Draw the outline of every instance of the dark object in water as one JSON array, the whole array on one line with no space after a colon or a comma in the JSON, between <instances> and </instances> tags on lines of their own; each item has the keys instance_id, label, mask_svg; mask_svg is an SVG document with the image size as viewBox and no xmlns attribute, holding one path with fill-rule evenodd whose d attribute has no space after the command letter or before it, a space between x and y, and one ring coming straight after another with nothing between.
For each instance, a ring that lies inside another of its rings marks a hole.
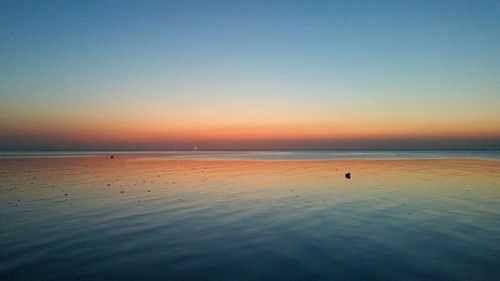
<instances>
[{"instance_id":1,"label":"dark object in water","mask_svg":"<svg viewBox=\"0 0 500 281\"><path fill-rule=\"evenodd\" d=\"M351 172L350 174L349 172L345 174L345 177L348 179L352 178L351 177Z\"/></svg>"},{"instance_id":2,"label":"dark object in water","mask_svg":"<svg viewBox=\"0 0 500 281\"><path fill-rule=\"evenodd\" d=\"M113 159L114 157L114 155L111 155L110 158Z\"/></svg>"}]
</instances>

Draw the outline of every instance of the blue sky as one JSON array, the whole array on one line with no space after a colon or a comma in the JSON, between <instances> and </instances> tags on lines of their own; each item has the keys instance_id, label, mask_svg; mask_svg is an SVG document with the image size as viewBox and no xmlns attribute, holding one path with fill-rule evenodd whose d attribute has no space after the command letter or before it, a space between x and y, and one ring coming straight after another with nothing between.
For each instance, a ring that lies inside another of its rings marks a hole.
<instances>
[{"instance_id":1,"label":"blue sky","mask_svg":"<svg viewBox=\"0 0 500 281\"><path fill-rule=\"evenodd\" d=\"M0 91L1 127L7 129L0 139L26 139L38 134L31 133L33 124L52 132L60 131L63 135L83 124L92 132L95 123L108 123L109 129L133 119L139 123L160 120L168 127L188 119L191 124L198 119L222 130L255 126L288 126L298 121L339 132L343 124L353 125L372 122L384 132L393 130L397 136L406 127L414 127L416 135L427 126L438 132L442 130L454 136L500 136L500 131L494 127L500 123L500 2L494 1L0 1ZM195 127L181 128L173 130L179 134L191 134ZM52 125L62 120L70 120L62 126Z\"/></svg>"}]
</instances>

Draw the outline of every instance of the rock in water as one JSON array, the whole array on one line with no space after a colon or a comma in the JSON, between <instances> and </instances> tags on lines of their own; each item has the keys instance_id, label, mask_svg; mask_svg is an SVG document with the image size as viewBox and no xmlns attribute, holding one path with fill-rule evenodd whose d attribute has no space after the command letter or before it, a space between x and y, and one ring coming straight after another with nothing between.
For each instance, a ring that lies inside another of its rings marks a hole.
<instances>
[{"instance_id":1,"label":"rock in water","mask_svg":"<svg viewBox=\"0 0 500 281\"><path fill-rule=\"evenodd\" d=\"M348 179L352 178L351 177L351 172L350 174L349 172L345 174L345 177Z\"/></svg>"}]
</instances>

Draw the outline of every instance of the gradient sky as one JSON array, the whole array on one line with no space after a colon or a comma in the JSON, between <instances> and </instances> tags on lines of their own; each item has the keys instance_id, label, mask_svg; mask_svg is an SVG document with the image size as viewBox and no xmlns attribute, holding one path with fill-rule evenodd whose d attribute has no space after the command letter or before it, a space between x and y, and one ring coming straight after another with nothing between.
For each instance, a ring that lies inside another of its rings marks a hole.
<instances>
[{"instance_id":1,"label":"gradient sky","mask_svg":"<svg viewBox=\"0 0 500 281\"><path fill-rule=\"evenodd\" d=\"M184 148L280 148L500 148L500 1L163 1L0 1L0 150L35 149Z\"/></svg>"}]
</instances>

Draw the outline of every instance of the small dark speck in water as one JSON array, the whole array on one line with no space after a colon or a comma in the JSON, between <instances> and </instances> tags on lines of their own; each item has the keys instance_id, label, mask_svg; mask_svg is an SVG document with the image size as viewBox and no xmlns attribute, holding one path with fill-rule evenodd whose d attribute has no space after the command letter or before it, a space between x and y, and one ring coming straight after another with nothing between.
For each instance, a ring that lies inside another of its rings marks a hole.
<instances>
[{"instance_id":1,"label":"small dark speck in water","mask_svg":"<svg viewBox=\"0 0 500 281\"><path fill-rule=\"evenodd\" d=\"M114 159L114 155L111 155L110 158L113 159Z\"/></svg>"},{"instance_id":2,"label":"small dark speck in water","mask_svg":"<svg viewBox=\"0 0 500 281\"><path fill-rule=\"evenodd\" d=\"M349 172L345 174L345 178L350 179L351 177L351 173Z\"/></svg>"}]
</instances>

